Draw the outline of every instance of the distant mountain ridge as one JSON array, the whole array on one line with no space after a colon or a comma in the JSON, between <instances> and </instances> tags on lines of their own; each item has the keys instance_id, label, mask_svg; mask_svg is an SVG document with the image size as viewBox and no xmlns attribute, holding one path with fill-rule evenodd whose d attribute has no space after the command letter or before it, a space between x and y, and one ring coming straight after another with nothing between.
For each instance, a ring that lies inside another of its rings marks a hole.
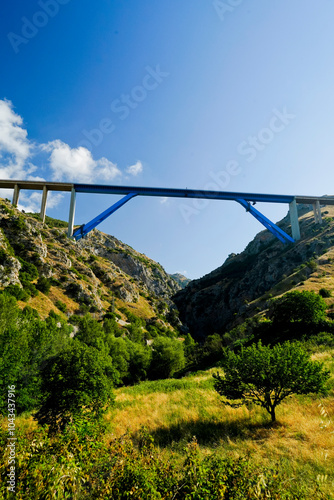
<instances>
[{"instance_id":1,"label":"distant mountain ridge","mask_svg":"<svg viewBox=\"0 0 334 500\"><path fill-rule=\"evenodd\" d=\"M185 288L191 281L191 280L180 273L176 273L174 274L170 274L171 277L179 284L181 288Z\"/></svg>"}]
</instances>

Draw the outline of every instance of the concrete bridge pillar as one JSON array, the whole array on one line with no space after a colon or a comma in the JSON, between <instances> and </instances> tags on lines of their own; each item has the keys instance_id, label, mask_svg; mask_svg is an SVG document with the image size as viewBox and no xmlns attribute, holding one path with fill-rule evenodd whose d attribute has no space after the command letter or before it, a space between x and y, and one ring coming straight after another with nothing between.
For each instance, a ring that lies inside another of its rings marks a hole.
<instances>
[{"instance_id":1,"label":"concrete bridge pillar","mask_svg":"<svg viewBox=\"0 0 334 500\"><path fill-rule=\"evenodd\" d=\"M313 208L315 220L316 223L321 225L322 223L322 217L320 203L319 201L315 201L317 202L313 203Z\"/></svg>"},{"instance_id":2,"label":"concrete bridge pillar","mask_svg":"<svg viewBox=\"0 0 334 500\"><path fill-rule=\"evenodd\" d=\"M75 213L76 199L76 192L74 188L72 188L71 192L70 209L69 213L68 232L68 237L71 238L73 234L74 220Z\"/></svg>"},{"instance_id":3,"label":"concrete bridge pillar","mask_svg":"<svg viewBox=\"0 0 334 500\"><path fill-rule=\"evenodd\" d=\"M17 207L19 199L20 188L19 187L17 184L15 184L14 189L12 204L15 207Z\"/></svg>"},{"instance_id":4,"label":"concrete bridge pillar","mask_svg":"<svg viewBox=\"0 0 334 500\"><path fill-rule=\"evenodd\" d=\"M45 221L46 210L47 198L48 190L46 186L43 186L43 192L41 205L40 218L42 219L43 225Z\"/></svg>"},{"instance_id":5,"label":"concrete bridge pillar","mask_svg":"<svg viewBox=\"0 0 334 500\"><path fill-rule=\"evenodd\" d=\"M290 220L291 222L292 236L295 241L300 240L301 236L300 233L300 229L298 217L298 212L296 200L295 198L289 205Z\"/></svg>"}]
</instances>

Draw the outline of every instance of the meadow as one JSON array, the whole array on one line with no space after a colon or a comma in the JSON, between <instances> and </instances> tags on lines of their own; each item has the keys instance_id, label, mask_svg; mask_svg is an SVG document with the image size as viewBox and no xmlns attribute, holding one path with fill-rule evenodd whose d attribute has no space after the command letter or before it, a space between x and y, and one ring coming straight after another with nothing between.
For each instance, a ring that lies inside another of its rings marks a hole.
<instances>
[{"instance_id":1,"label":"meadow","mask_svg":"<svg viewBox=\"0 0 334 500\"><path fill-rule=\"evenodd\" d=\"M116 389L116 407L107 414L111 432L106 437L119 437L127 432L135 438L144 427L154 439L154 444L166 453L172 452L181 458L185 445L195 436L203 455L213 453L223 458L230 456L237 458L241 456L250 456L252 461L259 466L267 466L277 464L284 469L287 481L304 482L317 481L324 484L328 494L334 487L334 396L323 398L316 396L293 396L282 403L277 410L278 421L273 426L266 411L257 406L234 409L224 405L214 388L212 374L218 369L212 369L192 375L180 380L167 380L155 382L143 382L138 386ZM321 359L334 374L333 352L328 351L313 355L313 359Z\"/></svg>"},{"instance_id":2,"label":"meadow","mask_svg":"<svg viewBox=\"0 0 334 500\"><path fill-rule=\"evenodd\" d=\"M233 409L224 405L213 387L213 375L218 368L210 368L181 378L142 382L137 385L115 389L116 404L105 413L103 430L94 429L94 423L83 422L77 427L51 439L40 429L29 414L19 416L16 423L19 438L17 450L17 498L135 498L139 499L178 498L190 499L259 498L293 499L312 498L334 499L334 404L333 389L328 397L312 396L293 396L284 401L277 409L277 423L271 424L269 415L261 408L256 406ZM312 354L313 359L321 360L331 372L333 386L334 372L333 349ZM1 486L2 498L11 498ZM2 464L1 475L3 482L5 465Z\"/></svg>"}]
</instances>

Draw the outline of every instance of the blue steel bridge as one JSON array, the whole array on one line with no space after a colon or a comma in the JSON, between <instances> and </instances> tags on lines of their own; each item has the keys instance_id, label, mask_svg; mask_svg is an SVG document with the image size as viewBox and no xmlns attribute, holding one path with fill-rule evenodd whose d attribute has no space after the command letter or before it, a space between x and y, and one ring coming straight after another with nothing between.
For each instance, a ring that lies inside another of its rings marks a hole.
<instances>
[{"instance_id":1,"label":"blue steel bridge","mask_svg":"<svg viewBox=\"0 0 334 500\"><path fill-rule=\"evenodd\" d=\"M293 243L301 238L299 226L297 204L308 204L313 206L315 223L322 224L321 205L334 205L334 196L307 196L236 192L165 188L106 185L51 182L41 181L0 180L0 188L13 189L12 205L17 206L21 190L42 190L42 198L40 216L44 223L46 213L47 197L49 191L71 192L68 223L68 237L78 240L86 235L103 221L136 196L209 199L209 200L227 200L236 202L245 208L246 212L254 217L283 243ZM123 195L123 197L91 220L74 230L74 225L76 198L81 193ZM254 207L255 202L288 204L289 208L292 235L289 235Z\"/></svg>"}]
</instances>

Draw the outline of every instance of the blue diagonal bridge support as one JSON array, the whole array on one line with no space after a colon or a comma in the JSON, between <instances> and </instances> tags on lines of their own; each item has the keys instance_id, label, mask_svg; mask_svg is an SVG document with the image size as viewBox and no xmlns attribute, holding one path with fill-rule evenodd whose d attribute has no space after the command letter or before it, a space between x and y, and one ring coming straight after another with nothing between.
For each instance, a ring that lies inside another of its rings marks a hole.
<instances>
[{"instance_id":1,"label":"blue diagonal bridge support","mask_svg":"<svg viewBox=\"0 0 334 500\"><path fill-rule=\"evenodd\" d=\"M72 200L71 207L75 206L75 199L76 193L88 193L111 194L125 195L124 197L99 215L73 232L69 231L69 235L78 240L82 238L104 220L134 197L139 195L144 196L173 197L182 198L200 198L216 200L233 200L238 202L281 241L284 243L289 242L294 242L294 239L273 223L257 210L250 205L251 202L291 203L295 197L284 195L274 195L215 191L183 189L118 186L93 185L85 184L74 184L72 192ZM70 221L74 219L74 207L70 214Z\"/></svg>"},{"instance_id":2,"label":"blue diagonal bridge support","mask_svg":"<svg viewBox=\"0 0 334 500\"><path fill-rule=\"evenodd\" d=\"M248 212L249 212L261 223L278 238L281 242L285 243L289 242L293 244L295 240L275 224L272 222L261 213L253 207L250 203L243 199L236 199L236 201L242 205L246 210Z\"/></svg>"},{"instance_id":3,"label":"blue diagonal bridge support","mask_svg":"<svg viewBox=\"0 0 334 500\"><path fill-rule=\"evenodd\" d=\"M93 229L113 213L134 197L137 196L137 193L130 193L117 202L88 223L83 225L78 229L74 232L72 236L77 240L81 239L81 238L89 233Z\"/></svg>"}]
</instances>

